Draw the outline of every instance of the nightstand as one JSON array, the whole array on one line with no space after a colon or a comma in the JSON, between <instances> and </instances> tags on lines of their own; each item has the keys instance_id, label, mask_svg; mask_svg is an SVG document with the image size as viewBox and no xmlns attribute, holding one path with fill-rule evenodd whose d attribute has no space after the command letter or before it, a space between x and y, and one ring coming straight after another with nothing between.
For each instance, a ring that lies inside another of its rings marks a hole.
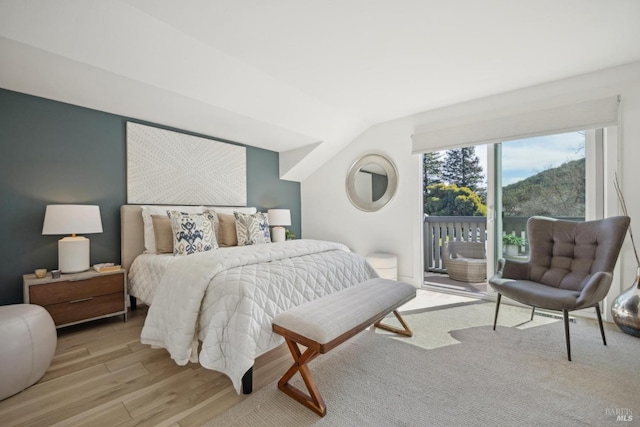
<instances>
[{"instance_id":1,"label":"nightstand","mask_svg":"<svg viewBox=\"0 0 640 427\"><path fill-rule=\"evenodd\" d=\"M393 254L385 253L371 253L366 256L366 259L379 275L382 278L388 279L397 280L397 255Z\"/></svg>"},{"instance_id":2,"label":"nightstand","mask_svg":"<svg viewBox=\"0 0 640 427\"><path fill-rule=\"evenodd\" d=\"M23 274L24 303L43 306L51 315L57 328L68 326L92 320L114 316L123 315L125 323L127 319L126 296L126 269L116 271L100 273L93 270L71 274L62 274L60 278L52 279L50 271L45 278L37 279L34 274Z\"/></svg>"}]
</instances>

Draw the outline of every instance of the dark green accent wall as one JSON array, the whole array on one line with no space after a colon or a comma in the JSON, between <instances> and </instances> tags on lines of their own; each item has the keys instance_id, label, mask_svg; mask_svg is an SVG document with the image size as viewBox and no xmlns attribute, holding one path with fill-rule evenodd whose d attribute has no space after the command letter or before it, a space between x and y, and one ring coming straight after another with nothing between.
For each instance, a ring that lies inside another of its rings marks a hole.
<instances>
[{"instance_id":1,"label":"dark green accent wall","mask_svg":"<svg viewBox=\"0 0 640 427\"><path fill-rule=\"evenodd\" d=\"M104 233L88 235L91 241L91 263L106 262L120 262L120 205L126 204L126 120L226 142L231 142L199 134L6 90L0 88L0 222L4 231L0 240L0 305L23 302L22 274L32 272L37 268L53 269L57 267L57 241L63 236L45 236L41 234L46 205L59 203L96 204L100 206ZM247 203L262 210L275 207L291 209L292 223L291 230L300 236L301 220L300 183L279 180L279 158L277 152L247 146Z\"/></svg>"}]
</instances>

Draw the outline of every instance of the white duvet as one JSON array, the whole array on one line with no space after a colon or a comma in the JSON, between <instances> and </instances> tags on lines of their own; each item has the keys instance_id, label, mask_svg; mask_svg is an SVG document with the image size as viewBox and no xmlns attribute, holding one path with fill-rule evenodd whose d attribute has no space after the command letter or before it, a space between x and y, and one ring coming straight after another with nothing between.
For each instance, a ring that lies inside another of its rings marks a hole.
<instances>
[{"instance_id":1,"label":"white duvet","mask_svg":"<svg viewBox=\"0 0 640 427\"><path fill-rule=\"evenodd\" d=\"M157 287L141 335L141 342L166 349L178 365L199 361L202 366L222 372L230 377L237 392L240 393L242 376L253 364L255 358L283 342L281 337L272 333L271 321L275 315L292 307L377 276L364 257L350 252L343 244L312 240L294 240L284 242L252 246L228 248L186 256L169 264ZM198 356L198 339L203 343Z\"/></svg>"},{"instance_id":2,"label":"white duvet","mask_svg":"<svg viewBox=\"0 0 640 427\"><path fill-rule=\"evenodd\" d=\"M151 306L157 285L161 280L166 270L168 265L180 259L179 257L174 257L173 254L140 254L131 265L128 271L128 278L127 282L129 295L136 297L138 302Z\"/></svg>"}]
</instances>

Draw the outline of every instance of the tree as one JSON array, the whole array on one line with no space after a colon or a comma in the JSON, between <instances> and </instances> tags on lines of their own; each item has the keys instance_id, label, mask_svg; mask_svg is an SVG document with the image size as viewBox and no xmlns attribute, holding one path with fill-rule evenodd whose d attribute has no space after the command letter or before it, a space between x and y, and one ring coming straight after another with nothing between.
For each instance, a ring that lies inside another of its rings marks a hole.
<instances>
[{"instance_id":1,"label":"tree","mask_svg":"<svg viewBox=\"0 0 640 427\"><path fill-rule=\"evenodd\" d=\"M469 147L446 151L445 158L442 167L442 179L449 184L455 184L460 187L466 187L477 193L483 192L485 190L480 186L484 179L483 171L478 158L475 152L475 147Z\"/></svg>"},{"instance_id":2,"label":"tree","mask_svg":"<svg viewBox=\"0 0 640 427\"><path fill-rule=\"evenodd\" d=\"M442 183L441 170L443 163L440 152L431 152L423 154L423 186L426 194L426 188L433 184Z\"/></svg>"},{"instance_id":3,"label":"tree","mask_svg":"<svg viewBox=\"0 0 640 427\"><path fill-rule=\"evenodd\" d=\"M585 213L585 158L564 163L557 167L550 167L530 177L504 187L502 195L503 210L506 215L513 216L529 216L538 215L568 217L584 217Z\"/></svg>"},{"instance_id":4,"label":"tree","mask_svg":"<svg viewBox=\"0 0 640 427\"><path fill-rule=\"evenodd\" d=\"M427 190L427 195L425 195L424 212L432 216L486 216L486 207L482 202L477 194L467 187L459 187L454 184L444 184L443 183L430 185Z\"/></svg>"}]
</instances>

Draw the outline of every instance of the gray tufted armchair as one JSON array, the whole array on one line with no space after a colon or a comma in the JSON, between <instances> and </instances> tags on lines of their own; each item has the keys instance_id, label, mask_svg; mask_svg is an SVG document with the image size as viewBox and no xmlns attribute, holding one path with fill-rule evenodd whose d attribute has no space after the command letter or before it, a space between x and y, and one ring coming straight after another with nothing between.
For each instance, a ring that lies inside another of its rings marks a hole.
<instances>
[{"instance_id":1,"label":"gray tufted armchair","mask_svg":"<svg viewBox=\"0 0 640 427\"><path fill-rule=\"evenodd\" d=\"M612 280L612 275L630 220L626 215L599 220L584 222L564 221L540 217L531 217L528 221L527 226L530 249L529 261L519 262L501 259L498 264L498 271L488 282L497 293L497 298L493 329L495 330L502 295L532 307L532 319L536 307L563 312L566 344L568 360L571 361L568 312L595 306L604 345L606 344L599 303L608 293Z\"/></svg>"}]
</instances>

